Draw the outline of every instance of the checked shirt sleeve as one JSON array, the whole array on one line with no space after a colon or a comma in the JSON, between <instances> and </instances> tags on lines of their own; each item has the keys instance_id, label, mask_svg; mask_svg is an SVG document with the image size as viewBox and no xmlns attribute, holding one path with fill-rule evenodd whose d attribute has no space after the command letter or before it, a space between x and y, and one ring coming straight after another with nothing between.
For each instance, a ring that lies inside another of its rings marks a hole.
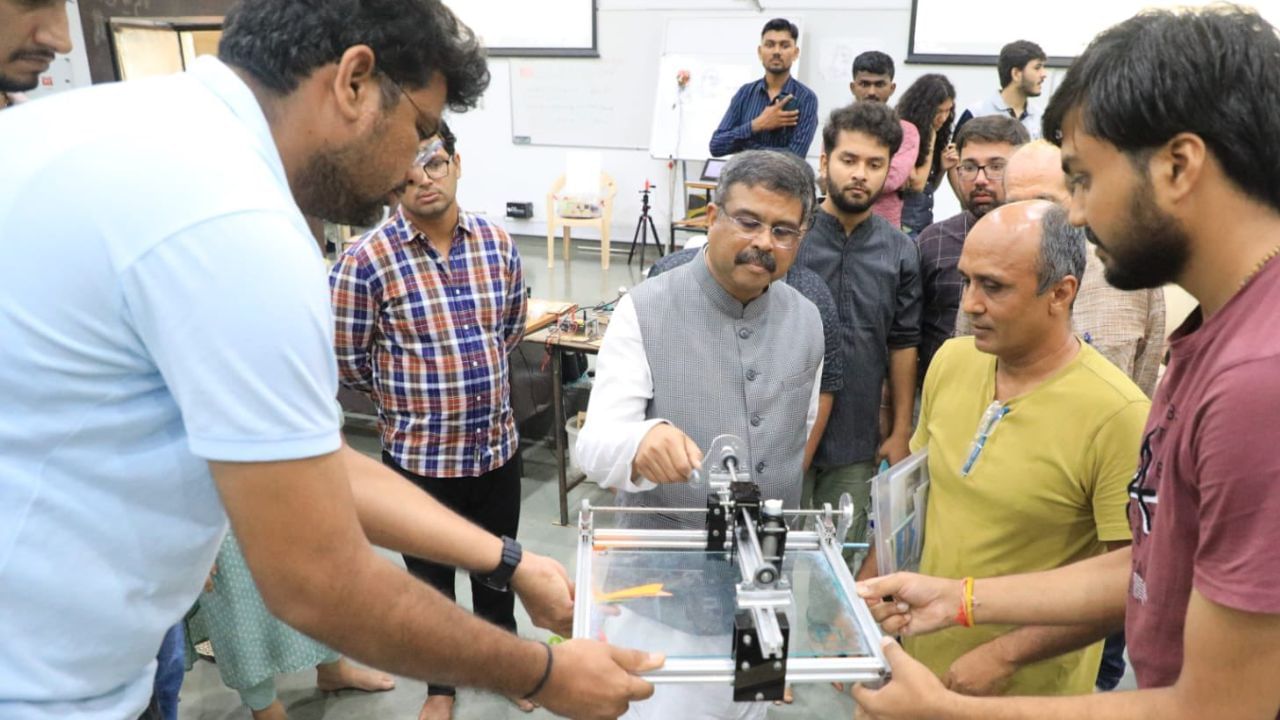
<instances>
[{"instance_id":1,"label":"checked shirt sleeve","mask_svg":"<svg viewBox=\"0 0 1280 720\"><path fill-rule=\"evenodd\" d=\"M340 382L347 387L367 392L372 390L371 346L378 309L375 296L371 291L369 277L373 273L370 267L362 265L354 251L360 249L358 245L339 258L330 273L330 290L335 322L334 342Z\"/></svg>"},{"instance_id":2,"label":"checked shirt sleeve","mask_svg":"<svg viewBox=\"0 0 1280 720\"><path fill-rule=\"evenodd\" d=\"M499 230L505 238L510 250L507 266L509 289L503 325L503 336L508 354L514 351L523 338L527 316L527 303L525 285L523 279L522 262L515 245L503 230Z\"/></svg>"}]
</instances>

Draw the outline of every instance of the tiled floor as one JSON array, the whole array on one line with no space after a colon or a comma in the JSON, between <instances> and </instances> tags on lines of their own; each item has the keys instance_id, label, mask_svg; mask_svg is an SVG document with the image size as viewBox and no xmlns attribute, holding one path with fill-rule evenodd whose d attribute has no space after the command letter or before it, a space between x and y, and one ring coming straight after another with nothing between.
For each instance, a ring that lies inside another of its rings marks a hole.
<instances>
[{"instance_id":1,"label":"tiled floor","mask_svg":"<svg viewBox=\"0 0 1280 720\"><path fill-rule=\"evenodd\" d=\"M573 260L567 264L557 257L555 270L547 270L545 239L532 238L519 241L527 282L536 297L568 300L581 304L593 304L616 297L619 285L631 286L640 280L639 263L627 264L625 254L614 254L607 275L600 270L598 253L575 250ZM293 720L347 720L374 718L415 719L426 692L425 684L400 677L396 690L370 695L357 693L321 694L314 689L314 673L306 672L280 676L277 680L278 693ZM545 441L528 439L522 444L525 461L520 536L523 546L558 559L572 570L575 535L573 529L557 526L556 465ZM180 708L180 720L244 720L251 717L235 692L224 687L213 664L201 661L186 677ZM795 705L770 708L769 718L851 718L854 703L825 685L797 687ZM525 716L503 698L462 689L454 716L460 720L497 720L552 717L543 710ZM592 485L584 484L570 494L571 508L585 497L602 504L609 495ZM356 448L377 456L377 439L365 433L350 433L349 440ZM545 637L545 632L532 628L517 602L517 617L522 633L532 637ZM461 577L457 589L462 604L469 605L469 587ZM1133 688L1132 676L1127 676L1121 687Z\"/></svg>"},{"instance_id":2,"label":"tiled floor","mask_svg":"<svg viewBox=\"0 0 1280 720\"><path fill-rule=\"evenodd\" d=\"M557 239L555 269L547 269L545 239L519 238L518 244L522 259L526 285L531 288L534 297L571 301L581 305L609 300L618 295L620 286L631 287L641 280L640 256L638 251L629 265L625 250L630 246L615 243L607 273L601 270L598 243L593 241L575 242L571 261L567 267L562 255L562 239ZM645 255L645 270L658 258L651 245Z\"/></svg>"}]
</instances>

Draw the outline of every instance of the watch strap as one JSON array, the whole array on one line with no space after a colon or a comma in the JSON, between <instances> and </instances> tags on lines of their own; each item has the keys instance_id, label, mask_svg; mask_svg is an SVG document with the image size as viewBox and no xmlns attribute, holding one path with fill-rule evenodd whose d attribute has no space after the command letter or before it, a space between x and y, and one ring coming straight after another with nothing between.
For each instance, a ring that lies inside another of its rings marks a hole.
<instances>
[{"instance_id":1,"label":"watch strap","mask_svg":"<svg viewBox=\"0 0 1280 720\"><path fill-rule=\"evenodd\" d=\"M476 577L480 582L490 588L501 591L509 591L510 581L523 556L522 546L515 540L507 536L502 536L503 545L500 563L493 571L485 575Z\"/></svg>"}]
</instances>

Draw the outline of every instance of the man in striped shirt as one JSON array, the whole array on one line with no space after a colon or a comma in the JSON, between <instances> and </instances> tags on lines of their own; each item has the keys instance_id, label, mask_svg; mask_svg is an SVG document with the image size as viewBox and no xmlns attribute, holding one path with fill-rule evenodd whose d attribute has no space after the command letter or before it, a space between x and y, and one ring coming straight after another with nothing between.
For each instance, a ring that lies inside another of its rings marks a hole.
<instances>
[{"instance_id":1,"label":"man in striped shirt","mask_svg":"<svg viewBox=\"0 0 1280 720\"><path fill-rule=\"evenodd\" d=\"M711 157L718 157L752 149L774 149L788 151L802 158L806 156L817 128L818 101L815 94L791 75L791 69L799 54L798 26L783 18L774 18L763 27L758 54L766 73L763 78L744 85L737 91L709 144Z\"/></svg>"},{"instance_id":2,"label":"man in striped shirt","mask_svg":"<svg viewBox=\"0 0 1280 720\"><path fill-rule=\"evenodd\" d=\"M388 220L365 236L339 259L330 277L336 324L335 341L342 383L371 393L378 410L384 462L452 509L496 535L514 539L518 529L521 471L517 433L510 403L508 354L521 340L527 308L520 259L513 241L502 228L460 210L455 196L462 169L453 134L442 121L439 134L425 141L396 199L398 207ZM472 579L473 610L482 618L514 631L514 596ZM453 599L456 569L405 555L409 571ZM452 716L455 688L432 683L419 720L446 720Z\"/></svg>"}]
</instances>

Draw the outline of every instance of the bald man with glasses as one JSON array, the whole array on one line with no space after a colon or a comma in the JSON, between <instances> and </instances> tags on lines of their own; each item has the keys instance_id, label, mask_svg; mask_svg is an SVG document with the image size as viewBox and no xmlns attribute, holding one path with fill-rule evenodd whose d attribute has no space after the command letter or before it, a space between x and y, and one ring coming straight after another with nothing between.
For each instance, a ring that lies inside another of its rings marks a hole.
<instances>
[{"instance_id":1,"label":"bald man with glasses","mask_svg":"<svg viewBox=\"0 0 1280 720\"><path fill-rule=\"evenodd\" d=\"M918 382L922 384L933 357L943 343L955 334L962 284L957 267L965 239L978 220L1005 201L1003 178L1008 159L1018 147L1028 142L1029 137L1024 127L1012 118L993 114L971 120L958 133L955 141L961 159L956 171L959 183L959 192L964 208L959 214L926 227L917 239L923 295L922 330L919 358Z\"/></svg>"}]
</instances>

